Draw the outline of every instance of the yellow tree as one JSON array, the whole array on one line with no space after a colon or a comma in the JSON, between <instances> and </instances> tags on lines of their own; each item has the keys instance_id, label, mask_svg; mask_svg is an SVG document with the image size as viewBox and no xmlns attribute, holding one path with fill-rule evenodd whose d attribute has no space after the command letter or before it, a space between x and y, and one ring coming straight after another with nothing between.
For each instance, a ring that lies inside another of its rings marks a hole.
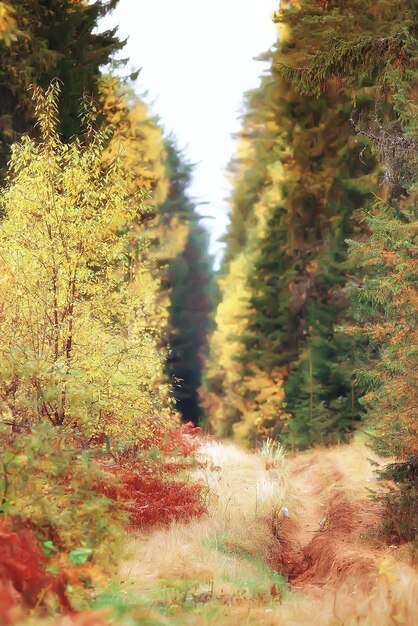
<instances>
[{"instance_id":1,"label":"yellow tree","mask_svg":"<svg viewBox=\"0 0 418 626\"><path fill-rule=\"evenodd\" d=\"M156 384L162 370L162 356L158 353L153 333L145 321L153 309L153 297L136 277L141 273L129 254L130 230L143 211L141 198L133 198L131 182L118 155L103 169L104 153L110 137L107 131L96 132L90 113L85 114L86 140L75 139L70 145L62 143L57 132L57 103L59 89L55 83L44 93L35 89L34 96L41 140L36 142L27 136L13 146L8 184L1 196L1 207L5 214L0 231L0 408L3 420L15 426L46 420L57 426L70 426L87 436L103 434L124 443L141 436L153 420L162 418L164 394Z\"/></svg>"},{"instance_id":2,"label":"yellow tree","mask_svg":"<svg viewBox=\"0 0 418 626\"><path fill-rule=\"evenodd\" d=\"M149 317L148 321L161 338L166 333L168 321L169 293L161 282L161 268L168 265L185 247L189 229L178 217L162 209L170 199L170 166L162 130L157 120L152 117L146 104L124 83L117 77L108 74L102 78L100 89L100 106L106 125L112 128L112 135L106 149L103 154L104 163L109 164L118 155L123 154L123 166L127 173L131 173L130 188L133 199L138 192L144 192L147 209L132 225L130 232L130 253L137 261L141 260L141 281L149 285L148 294L153 293L154 312Z\"/></svg>"},{"instance_id":3,"label":"yellow tree","mask_svg":"<svg viewBox=\"0 0 418 626\"><path fill-rule=\"evenodd\" d=\"M117 77L111 75L107 75L102 78L100 86L100 105L106 125L111 126L113 131L111 140L104 154L104 160L109 163L123 151L125 165L133 175L131 182L132 192L144 191L148 192L148 201L151 206L161 204L166 199L169 183L166 176L165 165L166 156L164 146L162 129L150 115L147 105L141 100Z\"/></svg>"},{"instance_id":4,"label":"yellow tree","mask_svg":"<svg viewBox=\"0 0 418 626\"><path fill-rule=\"evenodd\" d=\"M17 39L18 30L16 21L14 15L14 11L12 7L8 4L4 2L0 2L0 41L4 42L8 46Z\"/></svg>"}]
</instances>

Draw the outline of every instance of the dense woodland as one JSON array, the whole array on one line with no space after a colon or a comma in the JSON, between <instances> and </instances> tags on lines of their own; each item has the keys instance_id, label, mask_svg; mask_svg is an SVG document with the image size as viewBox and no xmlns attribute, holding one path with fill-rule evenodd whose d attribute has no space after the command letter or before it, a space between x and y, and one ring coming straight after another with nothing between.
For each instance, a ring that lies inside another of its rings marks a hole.
<instances>
[{"instance_id":1,"label":"dense woodland","mask_svg":"<svg viewBox=\"0 0 418 626\"><path fill-rule=\"evenodd\" d=\"M173 560L191 575L181 583L161 573L155 597L124 602L118 563L130 536L152 538L152 533L174 528L222 516L217 488L233 489L234 462L274 472L273 492L283 492L283 454L293 454L297 483L297 451L318 450L323 474L334 461L332 446L360 441L369 447L386 488L373 490L373 536L380 546L407 546L416 565L418 522L418 102L418 4L416 0L282 0L274 17L278 39L260 58L268 63L257 88L247 93L236 152L228 167L230 215L221 269L214 272L208 236L189 190L194 166L135 90L136 73L128 75L117 30L102 31L101 22L119 0L9 0L0 6L0 625L106 626L110 624L236 624L242 618L231 608L247 604L249 589L226 600L223 587L214 608L214 576L203 569L193 581L192 547ZM255 497L256 520L270 543L261 550L211 526L218 550L257 561L256 603L279 602L292 580L303 580L302 562L286 548L289 512L284 497L267 512ZM261 455L239 452L228 462L201 452L210 437L230 440ZM283 618L277 612L277 621L265 622L259 616L247 624L305 624L301 616ZM393 583L386 555L378 572L388 585ZM413 624L405 621L332 621L320 623ZM211 579L209 596L195 590ZM143 546L137 560L146 560Z\"/></svg>"}]
</instances>

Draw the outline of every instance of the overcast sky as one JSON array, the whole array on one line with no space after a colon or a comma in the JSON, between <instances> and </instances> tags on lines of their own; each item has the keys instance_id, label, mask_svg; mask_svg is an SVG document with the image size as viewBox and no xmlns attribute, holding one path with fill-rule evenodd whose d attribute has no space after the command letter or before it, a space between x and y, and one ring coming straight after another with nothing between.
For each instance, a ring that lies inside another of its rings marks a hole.
<instances>
[{"instance_id":1,"label":"overcast sky","mask_svg":"<svg viewBox=\"0 0 418 626\"><path fill-rule=\"evenodd\" d=\"M244 92L257 85L264 66L255 57L271 47L275 40L275 29L271 17L278 4L276 0L120 0L118 7L106 21L106 27L118 24L120 37L129 39L123 54L131 59L129 67L142 68L136 87L138 94L148 93L146 99L153 113L159 115L166 132L174 132L180 146L186 149L189 160L196 165L191 195L199 201L209 203L199 209L202 213L213 218L204 222L210 230L212 239L211 250L220 257L220 245L217 241L224 231L227 223L228 206L225 198L228 194L228 186L225 177L225 168L234 152L233 133L239 129L239 116Z\"/></svg>"}]
</instances>

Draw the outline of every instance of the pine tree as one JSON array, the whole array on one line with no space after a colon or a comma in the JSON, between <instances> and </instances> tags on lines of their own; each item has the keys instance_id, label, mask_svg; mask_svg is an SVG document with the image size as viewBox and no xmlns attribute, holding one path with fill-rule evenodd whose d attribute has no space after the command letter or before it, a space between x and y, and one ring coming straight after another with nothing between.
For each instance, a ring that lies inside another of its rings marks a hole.
<instances>
[{"instance_id":1,"label":"pine tree","mask_svg":"<svg viewBox=\"0 0 418 626\"><path fill-rule=\"evenodd\" d=\"M322 77L320 86L325 89L337 80L356 85L361 78L373 79L378 89L376 111L372 117L358 116L356 130L367 138L380 163L383 175L381 196L366 214L370 235L366 240L350 244L352 259L364 273L363 281L355 288L355 311L358 322L349 329L367 339L369 349L362 354L356 383L365 391L363 399L372 433L373 445L381 452L396 458L382 474L395 480L401 488L383 497L387 506L389 530L398 538L413 539L418 533L418 440L416 399L418 390L418 313L417 309L418 297L418 134L416 85L418 76L418 3L412 0L400 3L374 3L373 12L386 9L385 19L380 25L380 32L366 27L350 37L337 37L330 31L325 50L293 68L285 68L284 72L301 91L318 93L318 78ZM391 108L391 115L381 115L383 97Z\"/></svg>"},{"instance_id":2,"label":"pine tree","mask_svg":"<svg viewBox=\"0 0 418 626\"><path fill-rule=\"evenodd\" d=\"M173 386L173 395L177 410L188 421L198 422L201 414L197 394L197 390L201 383L202 355L205 348L209 306L210 260L208 253L208 235L199 224L195 205L187 196L187 188L190 184L192 171L172 139L164 140L159 121L151 116L145 103L135 95L126 82L109 75L102 78L100 84L100 103L103 119L114 129L104 157L104 164L111 163L118 154L122 154L127 173L135 173L130 182L133 199L138 192L145 192L148 211L140 220L130 225L129 252L132 258L140 262L139 272L143 283L148 285L148 293L153 295L149 302L146 322L153 331L157 345L168 350L166 374Z\"/></svg>"},{"instance_id":3,"label":"pine tree","mask_svg":"<svg viewBox=\"0 0 418 626\"><path fill-rule=\"evenodd\" d=\"M240 424L252 423L251 418L243 419L253 413L246 399L242 383L241 365L236 357L243 352L242 335L245 331L249 309L248 302L250 295L247 283L247 279L253 260L253 254L251 250L252 235L263 215L256 215L255 207L258 195L263 186L270 161L274 160L275 137L277 129L273 116L265 107L258 106L250 107L250 103L256 101L260 106L263 101L262 89L259 94L251 92L246 95L248 111L244 119L242 130L239 134L237 156L230 164L229 173L232 186L230 225L225 239L227 245L224 260L218 276L217 285L219 292L219 300L214 317L215 327L210 340L210 355L206 365L204 386L201 392L202 403L211 425L217 434L224 436L231 436ZM264 115L269 116L269 135L265 132ZM246 429L241 428L240 440L246 441Z\"/></svg>"},{"instance_id":4,"label":"pine tree","mask_svg":"<svg viewBox=\"0 0 418 626\"><path fill-rule=\"evenodd\" d=\"M214 432L220 436L232 436L235 424L242 422L242 417L247 414L245 398L241 388L241 367L235 356L243 350L240 334L244 331L248 309L247 303L249 294L246 288L246 279L249 268L248 258L244 250L229 262L227 271L223 275L218 276L217 285L220 297L214 315L214 328L210 337L209 348L209 355L206 364L203 388L200 392L201 402L209 423Z\"/></svg>"},{"instance_id":5,"label":"pine tree","mask_svg":"<svg viewBox=\"0 0 418 626\"><path fill-rule=\"evenodd\" d=\"M35 133L34 107L28 90L31 84L46 89L53 79L58 78L62 84L59 107L60 131L65 141L80 131L79 107L84 94L97 98L100 68L109 62L115 52L122 48L123 44L117 37L115 29L102 32L98 30L99 20L115 7L117 0L88 2L81 0L18 0L7 4L9 18L6 27L12 29L11 34L0 42L0 171L4 168L9 155L10 145L23 133Z\"/></svg>"},{"instance_id":6,"label":"pine tree","mask_svg":"<svg viewBox=\"0 0 418 626\"><path fill-rule=\"evenodd\" d=\"M204 227L199 224L199 216L194 203L187 194L187 188L190 184L192 168L187 164L172 140L166 143L167 155L167 172L170 182L168 198L160 207L161 220L170 223L174 233L187 227L187 234L182 249L173 257L167 259L166 285L170 297L168 328L168 340L170 352L166 370L173 384L176 406L185 421L200 422L202 415L198 393L202 380L202 370L207 341L207 337L211 304L210 298L212 266L212 260L208 253L209 237Z\"/></svg>"},{"instance_id":7,"label":"pine tree","mask_svg":"<svg viewBox=\"0 0 418 626\"><path fill-rule=\"evenodd\" d=\"M336 326L344 320L349 304L344 290L349 274L346 238L356 233L360 227L355 220L355 212L375 188L374 158L358 159L363 145L356 142L350 127L351 93L332 90L318 98L298 94L278 72L278 60L298 61L304 51L320 45L320 30L312 27L295 30L292 2L283 6L288 20L271 55L271 69L258 90L249 95L242 136L241 155L234 167L235 181L232 215L225 269L227 275L240 255L245 256L247 268L240 295L248 300L237 307L239 341L233 345L240 363L235 381L230 386L227 375L217 375L222 380L223 412L232 429L244 439L267 435L285 436L292 445L306 446L314 442L326 442L345 437L359 418L360 408L352 386L353 363L349 356L351 340L337 332ZM221 330L219 321L213 340L226 351L231 345L231 337ZM358 99L370 104L370 88L360 86L356 94ZM230 295L224 290L223 298L229 301ZM213 350L216 372L217 353ZM350 22L345 29L356 28ZM272 390L266 398L265 388Z\"/></svg>"}]
</instances>

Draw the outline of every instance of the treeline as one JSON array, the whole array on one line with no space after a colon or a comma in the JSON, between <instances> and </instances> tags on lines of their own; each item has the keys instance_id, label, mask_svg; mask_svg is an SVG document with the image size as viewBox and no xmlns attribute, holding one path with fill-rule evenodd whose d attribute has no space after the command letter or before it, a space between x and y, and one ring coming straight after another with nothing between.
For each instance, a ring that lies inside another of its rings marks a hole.
<instances>
[{"instance_id":1,"label":"treeline","mask_svg":"<svg viewBox=\"0 0 418 626\"><path fill-rule=\"evenodd\" d=\"M254 443L267 436L278 437L292 448L343 441L366 419L370 434L379 449L397 458L391 474L407 486L402 497L407 501L409 532L415 533L418 465L417 413L414 404L418 387L417 320L418 287L416 186L418 178L417 155L417 77L418 9L416 1L336 1L306 0L302 2L283 1L275 17L278 27L278 41L266 56L271 63L258 88L248 93L237 153L229 168L233 187L226 253L219 281L221 296L215 314L216 328L212 335L203 402L215 433Z\"/></svg>"},{"instance_id":2,"label":"treeline","mask_svg":"<svg viewBox=\"0 0 418 626\"><path fill-rule=\"evenodd\" d=\"M124 48L115 30L102 31L99 21L115 8L117 1L87 3L81 0L33 1L0 3L1 60L0 65L0 175L4 184L12 147L24 135L43 141L35 110L33 88L39 87L46 91L52 81L58 81L57 132L61 141L71 144L76 137L84 137L86 130L80 110L83 100L94 113L94 126L109 131L103 147L102 166L108 166L121 155L124 170L131 179L130 192L142 215L130 224L129 255L142 288L147 330L153 334L156 358L160 363L160 383L173 385L171 391L165 390L173 400L171 410L178 410L186 420L198 421L200 413L197 392L201 378L201 356L205 349L209 301L211 261L208 255L208 236L200 224L196 206L186 192L193 172L172 137L166 137L159 121L150 115L146 103L137 96L130 84L135 75L120 79L124 61L115 61L115 55ZM104 67L119 66L118 76L104 72Z\"/></svg>"},{"instance_id":3,"label":"treeline","mask_svg":"<svg viewBox=\"0 0 418 626\"><path fill-rule=\"evenodd\" d=\"M193 438L199 429L180 424L180 416L197 422L200 409L197 397L206 342L211 272L207 233L200 224L196 206L188 194L192 171L172 137L165 136L159 121L152 117L145 102L135 94L130 79L103 70L123 47L115 30L101 32L101 21L118 1L52 0L25 0L0 4L0 623L9 626L35 619L38 623L109 625L108 619L91 611L106 593L122 552L126 528L139 529L197 516L205 511L203 486L190 480L197 443ZM133 611L125 620L133 624Z\"/></svg>"}]
</instances>

